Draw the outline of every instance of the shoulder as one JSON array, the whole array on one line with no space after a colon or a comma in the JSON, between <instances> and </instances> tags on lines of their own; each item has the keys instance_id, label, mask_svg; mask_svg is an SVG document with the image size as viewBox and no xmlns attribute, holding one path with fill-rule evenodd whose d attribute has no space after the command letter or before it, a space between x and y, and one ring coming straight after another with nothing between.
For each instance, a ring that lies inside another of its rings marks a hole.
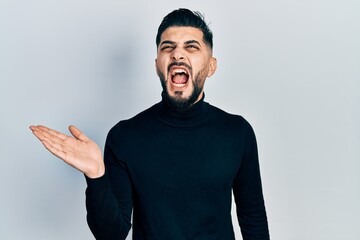
<instances>
[{"instance_id":1,"label":"shoulder","mask_svg":"<svg viewBox=\"0 0 360 240\"><path fill-rule=\"evenodd\" d=\"M210 117L214 124L219 125L222 129L226 129L227 131L231 131L235 134L239 135L243 138L255 138L255 134L252 126L247 119L245 119L242 115L230 113L215 106L209 104L210 110Z\"/></svg>"},{"instance_id":2,"label":"shoulder","mask_svg":"<svg viewBox=\"0 0 360 240\"><path fill-rule=\"evenodd\" d=\"M247 128L252 128L250 124L242 115L230 113L215 106L209 104L210 113L211 117L215 119L216 120L229 124L233 124L239 126L241 126Z\"/></svg>"},{"instance_id":3,"label":"shoulder","mask_svg":"<svg viewBox=\"0 0 360 240\"><path fill-rule=\"evenodd\" d=\"M158 104L154 104L154 105L148 108L134 116L128 119L122 120L115 124L110 130L108 134L108 138L110 136L117 136L121 133L122 135L125 134L130 131L139 131L147 125L154 121L154 109L157 105Z\"/></svg>"}]
</instances>

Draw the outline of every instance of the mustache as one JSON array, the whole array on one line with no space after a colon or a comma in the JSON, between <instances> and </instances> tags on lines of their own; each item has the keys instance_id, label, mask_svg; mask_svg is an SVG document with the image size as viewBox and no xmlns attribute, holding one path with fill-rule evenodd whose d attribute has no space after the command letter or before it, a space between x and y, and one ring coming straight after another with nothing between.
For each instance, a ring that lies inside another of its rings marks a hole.
<instances>
[{"instance_id":1,"label":"mustache","mask_svg":"<svg viewBox=\"0 0 360 240\"><path fill-rule=\"evenodd\" d=\"M183 62L171 62L173 63L169 64L167 71L169 72L172 67L175 66L185 66L188 70L189 68L189 72L191 75L192 71L192 67L187 64Z\"/></svg>"}]
</instances>

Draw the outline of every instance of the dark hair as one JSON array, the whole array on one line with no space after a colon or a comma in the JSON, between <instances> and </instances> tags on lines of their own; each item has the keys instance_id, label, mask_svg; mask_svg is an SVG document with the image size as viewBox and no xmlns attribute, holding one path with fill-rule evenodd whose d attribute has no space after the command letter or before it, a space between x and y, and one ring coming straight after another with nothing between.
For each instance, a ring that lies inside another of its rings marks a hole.
<instances>
[{"instance_id":1,"label":"dark hair","mask_svg":"<svg viewBox=\"0 0 360 240\"><path fill-rule=\"evenodd\" d=\"M181 8L173 11L164 17L158 29L156 40L156 44L158 48L161 38L162 33L168 28L174 26L179 26L194 27L200 29L203 33L203 40L212 50L213 46L213 35L207 24L206 24L204 20L204 16L200 13L188 9Z\"/></svg>"}]
</instances>

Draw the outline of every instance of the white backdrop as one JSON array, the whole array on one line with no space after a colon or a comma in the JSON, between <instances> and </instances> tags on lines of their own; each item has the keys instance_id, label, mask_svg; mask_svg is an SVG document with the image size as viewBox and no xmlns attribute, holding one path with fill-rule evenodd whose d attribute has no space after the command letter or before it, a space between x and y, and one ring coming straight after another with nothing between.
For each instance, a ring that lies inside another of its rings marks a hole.
<instances>
[{"instance_id":1,"label":"white backdrop","mask_svg":"<svg viewBox=\"0 0 360 240\"><path fill-rule=\"evenodd\" d=\"M218 71L206 84L206 101L229 112L243 115L254 127L258 141L264 191L272 240L331 240L360 239L360 173L360 0L315 0L203 1L185 0L181 1L49 0L1 0L0 5L0 93L1 129L0 139L1 155L0 240L93 239L85 219L85 182L83 176L48 153L28 130L29 124L43 124L65 132L69 124L75 124L103 148L107 132L118 120L130 117L160 100L160 83L155 73L154 60L156 56L155 35L161 19L174 8L186 7L203 12L214 33L214 54L218 59ZM237 239L241 239L238 228L236 228Z\"/></svg>"}]
</instances>

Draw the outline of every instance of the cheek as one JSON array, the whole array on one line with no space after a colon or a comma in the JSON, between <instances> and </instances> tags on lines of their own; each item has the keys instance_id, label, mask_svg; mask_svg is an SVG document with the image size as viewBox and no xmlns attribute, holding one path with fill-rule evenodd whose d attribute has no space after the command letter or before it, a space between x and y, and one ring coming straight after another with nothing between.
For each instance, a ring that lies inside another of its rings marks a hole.
<instances>
[{"instance_id":1,"label":"cheek","mask_svg":"<svg viewBox=\"0 0 360 240\"><path fill-rule=\"evenodd\" d=\"M163 78L163 74L158 67L156 63L156 71L157 75L161 78Z\"/></svg>"},{"instance_id":2,"label":"cheek","mask_svg":"<svg viewBox=\"0 0 360 240\"><path fill-rule=\"evenodd\" d=\"M209 62L206 58L202 57L203 58L194 59L192 62L192 64L195 69L195 66L198 72L203 70L204 69L209 69Z\"/></svg>"},{"instance_id":3,"label":"cheek","mask_svg":"<svg viewBox=\"0 0 360 240\"><path fill-rule=\"evenodd\" d=\"M163 59L159 59L156 61L156 65L157 71L163 72L161 73L166 74L167 68L167 64Z\"/></svg>"},{"instance_id":4,"label":"cheek","mask_svg":"<svg viewBox=\"0 0 360 240\"><path fill-rule=\"evenodd\" d=\"M204 62L202 62L198 64L197 67L197 73L198 71L197 75L202 77L203 78L205 77L206 78L208 74L209 70L209 65Z\"/></svg>"}]
</instances>

